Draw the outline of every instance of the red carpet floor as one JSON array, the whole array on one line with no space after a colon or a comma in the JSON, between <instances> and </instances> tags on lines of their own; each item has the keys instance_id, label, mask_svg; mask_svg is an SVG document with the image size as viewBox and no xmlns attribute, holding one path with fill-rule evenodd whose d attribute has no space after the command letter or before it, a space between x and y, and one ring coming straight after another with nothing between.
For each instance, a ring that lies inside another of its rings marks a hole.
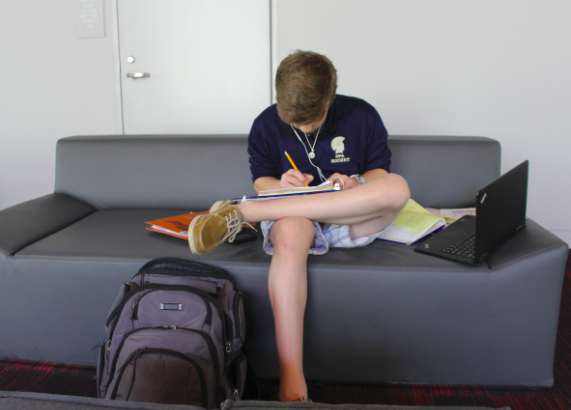
<instances>
[{"instance_id":1,"label":"red carpet floor","mask_svg":"<svg viewBox=\"0 0 571 410\"><path fill-rule=\"evenodd\" d=\"M567 262L560 314L554 371L555 375L555 385L551 388L532 389L522 388L505 388L478 386L412 385L387 385L309 382L309 395L316 402L335 404L348 403L372 404L455 406L484 406L496 408L509 406L514 410L571 410L571 255ZM0 390L9 391L22 391L95 397L94 367L65 365L41 362L13 361L0 361ZM278 387L277 381L269 380L261 380L262 400L276 400Z\"/></svg>"}]
</instances>

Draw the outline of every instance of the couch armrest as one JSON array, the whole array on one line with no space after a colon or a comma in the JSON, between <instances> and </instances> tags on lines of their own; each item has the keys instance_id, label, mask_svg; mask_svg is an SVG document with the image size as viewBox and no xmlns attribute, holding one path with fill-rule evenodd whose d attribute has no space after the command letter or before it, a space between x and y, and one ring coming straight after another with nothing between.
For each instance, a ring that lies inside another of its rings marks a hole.
<instances>
[{"instance_id":1,"label":"couch armrest","mask_svg":"<svg viewBox=\"0 0 571 410\"><path fill-rule=\"evenodd\" d=\"M554 271L562 276L565 270L565 266L568 256L569 248L568 244L552 233L528 217L526 223L526 228L522 230L501 247L487 259L485 263L493 270L499 270L508 268L510 266L520 264L530 265L538 262L542 259L538 256L550 254L547 258L553 266Z\"/></svg>"},{"instance_id":2,"label":"couch armrest","mask_svg":"<svg viewBox=\"0 0 571 410\"><path fill-rule=\"evenodd\" d=\"M54 193L13 206L0 211L0 252L9 255L13 255L27 246L60 230L96 211L94 207L63 194Z\"/></svg>"}]
</instances>

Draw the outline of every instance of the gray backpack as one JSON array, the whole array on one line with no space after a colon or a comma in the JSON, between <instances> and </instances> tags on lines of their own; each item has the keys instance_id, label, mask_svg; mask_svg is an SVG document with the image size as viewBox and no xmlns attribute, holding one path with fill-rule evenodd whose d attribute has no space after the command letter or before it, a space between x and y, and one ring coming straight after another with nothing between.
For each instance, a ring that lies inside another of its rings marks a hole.
<instances>
[{"instance_id":1,"label":"gray backpack","mask_svg":"<svg viewBox=\"0 0 571 410\"><path fill-rule=\"evenodd\" d=\"M107 342L101 343L97 371L97 396L106 399L195 405L210 409L217 408L224 399L240 400L244 390L248 365L244 342L245 328L244 295L235 289L235 282L225 270L196 262L172 258L154 259L143 266L130 282L124 283L110 311L105 330L109 337Z\"/></svg>"}]
</instances>

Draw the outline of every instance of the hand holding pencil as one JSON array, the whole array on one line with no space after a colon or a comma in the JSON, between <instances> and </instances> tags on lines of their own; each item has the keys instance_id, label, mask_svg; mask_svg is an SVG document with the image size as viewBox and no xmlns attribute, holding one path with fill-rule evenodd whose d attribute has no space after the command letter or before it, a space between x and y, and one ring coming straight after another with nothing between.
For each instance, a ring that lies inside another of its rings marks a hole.
<instances>
[{"instance_id":1,"label":"hand holding pencil","mask_svg":"<svg viewBox=\"0 0 571 410\"><path fill-rule=\"evenodd\" d=\"M303 186L308 187L308 184L313 180L313 176L309 174L305 174L301 173L288 153L285 150L284 153L294 169L291 169L282 175L280 182L280 186L284 187L288 187Z\"/></svg>"}]
</instances>

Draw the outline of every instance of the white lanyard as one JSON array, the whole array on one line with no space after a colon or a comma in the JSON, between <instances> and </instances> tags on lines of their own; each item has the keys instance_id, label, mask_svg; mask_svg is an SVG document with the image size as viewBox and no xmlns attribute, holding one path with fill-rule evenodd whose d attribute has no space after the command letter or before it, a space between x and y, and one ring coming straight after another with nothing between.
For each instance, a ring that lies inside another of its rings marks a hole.
<instances>
[{"instance_id":1,"label":"white lanyard","mask_svg":"<svg viewBox=\"0 0 571 410\"><path fill-rule=\"evenodd\" d=\"M321 169L312 162L312 159L315 158L314 148L316 144L319 134L321 127L322 126L319 127L313 147L310 144L308 139L307 134L304 133L306 137L308 144L312 151L309 153L305 145L297 132L294 127L290 124L291 127L298 139L302 144L312 166L314 166L317 170L322 183L326 181L326 179L323 175Z\"/></svg>"}]
</instances>

